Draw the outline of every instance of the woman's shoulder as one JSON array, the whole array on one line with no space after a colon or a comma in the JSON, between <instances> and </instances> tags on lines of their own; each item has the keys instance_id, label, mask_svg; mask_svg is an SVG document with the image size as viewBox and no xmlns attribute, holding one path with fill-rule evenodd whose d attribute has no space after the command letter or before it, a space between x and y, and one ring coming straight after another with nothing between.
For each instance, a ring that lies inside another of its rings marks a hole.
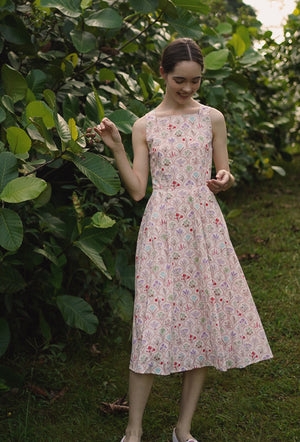
<instances>
[{"instance_id":1,"label":"woman's shoulder","mask_svg":"<svg viewBox=\"0 0 300 442\"><path fill-rule=\"evenodd\" d=\"M146 127L147 121L153 114L153 110L143 116L137 119L134 123L133 127L138 129L142 129Z\"/></svg>"},{"instance_id":2,"label":"woman's shoulder","mask_svg":"<svg viewBox=\"0 0 300 442\"><path fill-rule=\"evenodd\" d=\"M206 106L208 109L212 123L217 123L223 121L224 121L224 117L223 113L218 110L218 109L208 106Z\"/></svg>"}]
</instances>

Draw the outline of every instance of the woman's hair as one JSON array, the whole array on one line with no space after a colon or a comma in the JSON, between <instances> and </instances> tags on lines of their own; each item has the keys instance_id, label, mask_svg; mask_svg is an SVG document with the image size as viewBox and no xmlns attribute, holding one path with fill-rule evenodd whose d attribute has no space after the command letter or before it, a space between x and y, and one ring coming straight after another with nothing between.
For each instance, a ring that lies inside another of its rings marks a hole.
<instances>
[{"instance_id":1,"label":"woman's hair","mask_svg":"<svg viewBox=\"0 0 300 442\"><path fill-rule=\"evenodd\" d=\"M184 61L193 61L197 63L201 66L202 72L204 68L203 56L200 48L192 39L188 38L178 38L171 42L163 51L161 61L161 65L165 73L167 74L173 71L177 63Z\"/></svg>"}]
</instances>

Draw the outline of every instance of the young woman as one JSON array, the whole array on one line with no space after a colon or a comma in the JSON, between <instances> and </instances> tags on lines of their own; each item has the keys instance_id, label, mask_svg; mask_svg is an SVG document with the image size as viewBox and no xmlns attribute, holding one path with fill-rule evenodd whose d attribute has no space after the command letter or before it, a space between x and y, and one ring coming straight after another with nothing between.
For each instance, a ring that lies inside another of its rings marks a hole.
<instances>
[{"instance_id":1,"label":"young woman","mask_svg":"<svg viewBox=\"0 0 300 442\"><path fill-rule=\"evenodd\" d=\"M170 43L163 52L160 69L166 88L161 105L135 122L132 133L134 155L133 168L128 161L119 132L114 124L106 117L94 130L92 137L99 135L103 141L112 151L123 182L133 199L137 201L145 197L150 163L152 176L153 192L146 207L138 238L136 257L136 286L129 384L129 422L122 442L140 442L142 434L142 419L155 374L162 375L183 372L183 386L178 420L172 436L174 442L197 442L190 434L192 419L205 378L207 367L212 366L223 371L235 367L241 368L253 363L271 358L272 354L248 286L230 240L225 222L214 194L229 189L235 181L230 172L228 160L226 127L223 115L217 110L199 103L193 98L200 85L203 68L203 57L197 44L189 39L178 39ZM216 169L216 176L211 178L212 158Z\"/></svg>"}]
</instances>

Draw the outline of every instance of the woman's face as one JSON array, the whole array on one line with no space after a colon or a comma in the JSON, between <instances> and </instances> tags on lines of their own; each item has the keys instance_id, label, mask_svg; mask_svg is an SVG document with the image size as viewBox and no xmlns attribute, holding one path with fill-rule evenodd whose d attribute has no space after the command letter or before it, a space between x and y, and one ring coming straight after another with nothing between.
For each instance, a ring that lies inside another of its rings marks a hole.
<instances>
[{"instance_id":1,"label":"woman's face","mask_svg":"<svg viewBox=\"0 0 300 442\"><path fill-rule=\"evenodd\" d=\"M166 74L161 66L161 76L165 79L166 83L166 93L173 99L177 102L183 104L193 97L194 94L196 93L200 86L201 78L201 66L197 63L193 61L183 61L176 64L174 70L167 74Z\"/></svg>"}]
</instances>

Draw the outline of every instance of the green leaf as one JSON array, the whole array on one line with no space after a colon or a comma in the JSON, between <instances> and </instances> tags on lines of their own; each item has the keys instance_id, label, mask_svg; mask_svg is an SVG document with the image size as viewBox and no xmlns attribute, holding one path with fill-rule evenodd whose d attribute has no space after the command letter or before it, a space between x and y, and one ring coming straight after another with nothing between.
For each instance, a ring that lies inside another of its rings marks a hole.
<instances>
[{"instance_id":1,"label":"green leaf","mask_svg":"<svg viewBox=\"0 0 300 442\"><path fill-rule=\"evenodd\" d=\"M175 30L178 34L178 37L187 37L192 38L197 40L201 37L202 33L200 26L199 19L195 18L188 10L181 9L179 13L179 17L175 19L170 17L168 20L170 24Z\"/></svg>"},{"instance_id":2,"label":"green leaf","mask_svg":"<svg viewBox=\"0 0 300 442\"><path fill-rule=\"evenodd\" d=\"M50 201L52 193L52 188L50 183L48 181L47 186L43 192L35 199L34 198L33 207L36 209L41 207L45 205Z\"/></svg>"},{"instance_id":3,"label":"green leaf","mask_svg":"<svg viewBox=\"0 0 300 442\"><path fill-rule=\"evenodd\" d=\"M10 181L18 177L18 166L16 157L11 153L9 152L1 152L0 155L0 193L1 193L3 189L9 181Z\"/></svg>"},{"instance_id":4,"label":"green leaf","mask_svg":"<svg viewBox=\"0 0 300 442\"><path fill-rule=\"evenodd\" d=\"M232 209L234 210L230 210L228 214L226 215L226 219L232 219L237 217L240 216L243 211L242 209Z\"/></svg>"},{"instance_id":5,"label":"green leaf","mask_svg":"<svg viewBox=\"0 0 300 442\"><path fill-rule=\"evenodd\" d=\"M82 12L80 7L81 1L82 0L40 0L40 6L44 8L56 8L66 16L76 18L80 16Z\"/></svg>"},{"instance_id":6,"label":"green leaf","mask_svg":"<svg viewBox=\"0 0 300 442\"><path fill-rule=\"evenodd\" d=\"M11 97L14 103L23 99L26 97L28 86L26 81L22 75L16 70L11 67L11 66L4 64L1 70L1 75L4 88L6 94Z\"/></svg>"},{"instance_id":7,"label":"green leaf","mask_svg":"<svg viewBox=\"0 0 300 442\"><path fill-rule=\"evenodd\" d=\"M5 110L1 107L0 108L0 123L2 123L6 118L6 114Z\"/></svg>"},{"instance_id":8,"label":"green leaf","mask_svg":"<svg viewBox=\"0 0 300 442\"><path fill-rule=\"evenodd\" d=\"M108 228L112 227L115 223L116 221L112 219L104 213L102 212L98 212L94 214L92 218L92 225L98 228Z\"/></svg>"},{"instance_id":9,"label":"green leaf","mask_svg":"<svg viewBox=\"0 0 300 442\"><path fill-rule=\"evenodd\" d=\"M40 135L41 135L46 146L50 151L57 151L59 150L56 145L53 139L52 134L47 128L43 121L42 117L35 117L31 119L32 123L38 131ZM28 131L31 136L32 139L37 139L34 137L38 134L35 135L29 125Z\"/></svg>"},{"instance_id":10,"label":"green leaf","mask_svg":"<svg viewBox=\"0 0 300 442\"><path fill-rule=\"evenodd\" d=\"M8 347L10 340L10 331L8 323L5 318L0 318L0 357L5 353Z\"/></svg>"},{"instance_id":11,"label":"green leaf","mask_svg":"<svg viewBox=\"0 0 300 442\"><path fill-rule=\"evenodd\" d=\"M91 33L86 31L73 30L70 34L73 43L77 51L81 53L87 53L92 51L96 49L97 45L97 40L95 36Z\"/></svg>"},{"instance_id":12,"label":"green leaf","mask_svg":"<svg viewBox=\"0 0 300 442\"><path fill-rule=\"evenodd\" d=\"M89 334L92 334L96 332L99 323L98 318L94 315L92 307L84 300L82 298L73 296L66 295L62 295L57 297L57 305L66 323L71 327L77 328Z\"/></svg>"},{"instance_id":13,"label":"green leaf","mask_svg":"<svg viewBox=\"0 0 300 442\"><path fill-rule=\"evenodd\" d=\"M43 92L44 97L48 105L51 109L53 111L55 109L56 105L56 98L55 94L52 90L48 89L45 89Z\"/></svg>"},{"instance_id":14,"label":"green leaf","mask_svg":"<svg viewBox=\"0 0 300 442\"><path fill-rule=\"evenodd\" d=\"M84 154L84 158L75 156L73 156L72 160L78 169L93 182L98 189L102 192L107 195L114 195L119 191L120 187L120 181L117 173L113 166L105 159L97 154L87 152Z\"/></svg>"},{"instance_id":15,"label":"green leaf","mask_svg":"<svg viewBox=\"0 0 300 442\"><path fill-rule=\"evenodd\" d=\"M231 34L232 32L232 26L231 24L227 22L222 22L224 23L220 23L216 28L217 32L220 34Z\"/></svg>"},{"instance_id":16,"label":"green leaf","mask_svg":"<svg viewBox=\"0 0 300 442\"><path fill-rule=\"evenodd\" d=\"M88 244L82 240L77 241L73 244L80 249L97 267L107 278L111 280L112 279L106 267L102 257L94 246L90 244Z\"/></svg>"},{"instance_id":17,"label":"green leaf","mask_svg":"<svg viewBox=\"0 0 300 442\"><path fill-rule=\"evenodd\" d=\"M243 56L239 61L243 66L248 67L256 64L264 60L263 56L258 52L255 51L251 48L245 52Z\"/></svg>"},{"instance_id":18,"label":"green leaf","mask_svg":"<svg viewBox=\"0 0 300 442\"><path fill-rule=\"evenodd\" d=\"M27 134L24 130L18 127L9 127L7 130L7 140L11 151L15 154L25 153L29 151L31 147L31 140Z\"/></svg>"},{"instance_id":19,"label":"green leaf","mask_svg":"<svg viewBox=\"0 0 300 442\"><path fill-rule=\"evenodd\" d=\"M221 50L210 52L204 59L204 63L205 69L210 70L218 70L222 68L225 64L227 60L229 52L229 50L227 49L221 49Z\"/></svg>"},{"instance_id":20,"label":"green leaf","mask_svg":"<svg viewBox=\"0 0 300 442\"><path fill-rule=\"evenodd\" d=\"M55 112L54 115L54 119L56 128L59 136L62 141L66 143L72 139L71 134L68 123L67 123L61 115Z\"/></svg>"},{"instance_id":21,"label":"green leaf","mask_svg":"<svg viewBox=\"0 0 300 442\"><path fill-rule=\"evenodd\" d=\"M155 11L158 7L158 0L142 0L144 1L138 0L129 0L129 2L132 7L135 11L141 12L144 14L154 13Z\"/></svg>"},{"instance_id":22,"label":"green leaf","mask_svg":"<svg viewBox=\"0 0 300 442\"><path fill-rule=\"evenodd\" d=\"M26 78L28 86L32 92L36 95L41 95L44 91L47 80L47 76L42 70L38 69L32 69L28 74Z\"/></svg>"},{"instance_id":23,"label":"green leaf","mask_svg":"<svg viewBox=\"0 0 300 442\"><path fill-rule=\"evenodd\" d=\"M6 202L11 203L18 203L37 198L46 187L47 183L43 180L39 178L27 176L19 177L7 183L0 195L0 199Z\"/></svg>"},{"instance_id":24,"label":"green leaf","mask_svg":"<svg viewBox=\"0 0 300 442\"><path fill-rule=\"evenodd\" d=\"M202 2L198 0L173 0L173 3L178 7L180 7L191 11L200 13L205 15L209 13L209 5L205 3L207 2Z\"/></svg>"},{"instance_id":25,"label":"green leaf","mask_svg":"<svg viewBox=\"0 0 300 442\"><path fill-rule=\"evenodd\" d=\"M32 52L33 47L31 41L31 35L26 28L21 18L19 18L16 12L13 14L9 14L4 17L1 12L0 34L3 36L6 41L15 45L19 45L25 47L28 53Z\"/></svg>"},{"instance_id":26,"label":"green leaf","mask_svg":"<svg viewBox=\"0 0 300 442\"><path fill-rule=\"evenodd\" d=\"M4 95L1 100L4 107L7 110L11 113L14 114L14 103L12 98L8 95Z\"/></svg>"},{"instance_id":27,"label":"green leaf","mask_svg":"<svg viewBox=\"0 0 300 442\"><path fill-rule=\"evenodd\" d=\"M86 25L99 28L106 29L117 29L121 28L123 21L122 23L122 18L114 9L108 8L106 8L91 14L87 19L86 17L85 21Z\"/></svg>"},{"instance_id":28,"label":"green leaf","mask_svg":"<svg viewBox=\"0 0 300 442\"><path fill-rule=\"evenodd\" d=\"M130 134L132 131L132 127L134 123L137 119L136 115L129 111L124 109L120 109L111 113L108 118L115 123L118 129L122 132L126 134Z\"/></svg>"},{"instance_id":29,"label":"green leaf","mask_svg":"<svg viewBox=\"0 0 300 442\"><path fill-rule=\"evenodd\" d=\"M55 124L52 111L48 106L48 105L41 101L32 101L27 105L26 110L26 116L29 121L30 119L31 118L40 117L42 118L44 123L47 128L51 128L55 126Z\"/></svg>"},{"instance_id":30,"label":"green leaf","mask_svg":"<svg viewBox=\"0 0 300 442\"><path fill-rule=\"evenodd\" d=\"M18 214L13 211L9 209L4 208L0 208L0 246L7 250L11 251L15 251L21 246L23 239L23 227L22 222Z\"/></svg>"},{"instance_id":31,"label":"green leaf","mask_svg":"<svg viewBox=\"0 0 300 442\"><path fill-rule=\"evenodd\" d=\"M233 33L232 39L228 41L228 45L229 43L233 48L235 52L236 56L238 56L239 57L243 55L246 50L246 45L244 41L239 34L235 33L234 35Z\"/></svg>"},{"instance_id":32,"label":"green leaf","mask_svg":"<svg viewBox=\"0 0 300 442\"><path fill-rule=\"evenodd\" d=\"M101 122L104 117L104 109L100 97L95 88L93 84L92 86L96 103L98 112L99 121Z\"/></svg>"},{"instance_id":33,"label":"green leaf","mask_svg":"<svg viewBox=\"0 0 300 442\"><path fill-rule=\"evenodd\" d=\"M132 319L133 307L133 298L132 293L128 290L122 287L118 287L113 289L112 293L109 293L109 301L115 315L121 318L121 320L129 323Z\"/></svg>"},{"instance_id":34,"label":"green leaf","mask_svg":"<svg viewBox=\"0 0 300 442\"><path fill-rule=\"evenodd\" d=\"M238 26L236 33L241 37L245 44L245 50L248 50L251 46L251 41L249 33L249 30L244 25Z\"/></svg>"},{"instance_id":35,"label":"green leaf","mask_svg":"<svg viewBox=\"0 0 300 442\"><path fill-rule=\"evenodd\" d=\"M0 293L9 294L13 294L24 289L27 286L20 272L14 267L10 264L4 262L1 264L0 271Z\"/></svg>"},{"instance_id":36,"label":"green leaf","mask_svg":"<svg viewBox=\"0 0 300 442\"><path fill-rule=\"evenodd\" d=\"M108 81L114 81L115 79L115 73L111 70L107 68L101 68L99 72L99 81L103 82Z\"/></svg>"}]
</instances>

